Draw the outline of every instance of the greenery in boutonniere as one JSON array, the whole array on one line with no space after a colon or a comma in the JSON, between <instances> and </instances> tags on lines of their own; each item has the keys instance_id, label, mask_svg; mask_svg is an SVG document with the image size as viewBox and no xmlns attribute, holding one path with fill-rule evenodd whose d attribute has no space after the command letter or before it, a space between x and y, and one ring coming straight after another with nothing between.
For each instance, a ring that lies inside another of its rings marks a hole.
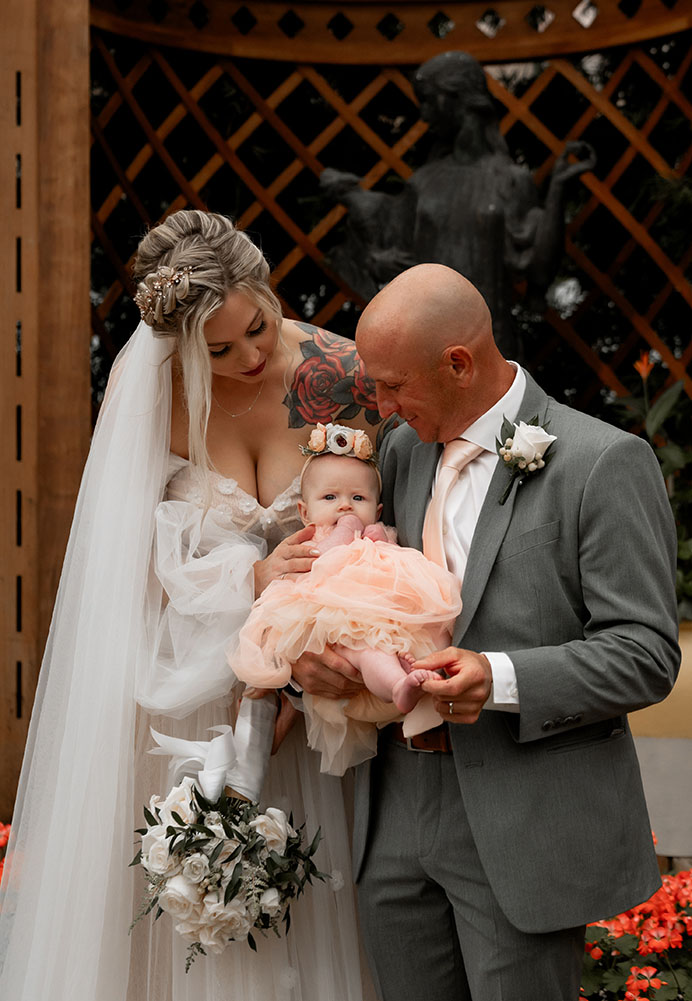
<instances>
[{"instance_id":1,"label":"greenery in boutonniere","mask_svg":"<svg viewBox=\"0 0 692 1001\"><path fill-rule=\"evenodd\" d=\"M653 352L642 351L639 360L634 365L641 379L642 391L640 395L617 399L613 405L630 425L635 424L649 440L659 460L676 522L678 537L678 551L676 585L680 618L692 620L692 402L685 392L682 380L657 393L655 386L662 386L669 373L661 366L657 366Z\"/></svg>"},{"instance_id":2,"label":"greenery in boutonniere","mask_svg":"<svg viewBox=\"0 0 692 1001\"><path fill-rule=\"evenodd\" d=\"M543 425L539 424L538 415L528 422L521 421L517 424L504 419L500 434L500 438L496 440L496 448L499 455L505 463L510 474L510 479L499 503L504 504L508 498L515 480L523 481L527 477L543 469L550 459L547 452L557 437L547 433L548 421Z\"/></svg>"}]
</instances>

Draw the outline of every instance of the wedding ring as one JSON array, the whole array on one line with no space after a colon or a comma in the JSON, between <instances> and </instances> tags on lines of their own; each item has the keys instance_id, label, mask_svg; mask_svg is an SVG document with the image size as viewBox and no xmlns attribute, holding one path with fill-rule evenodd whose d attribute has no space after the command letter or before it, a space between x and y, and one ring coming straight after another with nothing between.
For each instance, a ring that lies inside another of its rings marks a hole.
<instances>
[{"instance_id":1,"label":"wedding ring","mask_svg":"<svg viewBox=\"0 0 692 1001\"><path fill-rule=\"evenodd\" d=\"M454 705L452 701L451 701L447 704L449 704L449 714L450 716L453 715L454 709Z\"/></svg>"}]
</instances>

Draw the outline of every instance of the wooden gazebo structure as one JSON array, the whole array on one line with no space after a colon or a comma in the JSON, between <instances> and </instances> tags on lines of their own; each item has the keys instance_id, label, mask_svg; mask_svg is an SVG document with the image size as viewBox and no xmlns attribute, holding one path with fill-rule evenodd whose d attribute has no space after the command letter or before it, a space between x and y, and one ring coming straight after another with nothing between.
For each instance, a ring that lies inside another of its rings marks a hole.
<instances>
[{"instance_id":1,"label":"wooden gazebo structure","mask_svg":"<svg viewBox=\"0 0 692 1001\"><path fill-rule=\"evenodd\" d=\"M692 247L666 243L667 197L640 201L641 190L685 191L692 157L689 128L692 117L692 0L486 0L482 2L253 2L246 0L35 0L7 0L0 48L2 75L0 186L5 221L0 234L2 289L0 585L2 589L0 640L0 821L9 817L41 656L92 418L89 384L90 345L109 361L133 325L128 262L140 234L165 214L186 204L225 211L262 238L287 311L343 331L361 301L324 259L346 209L318 200L318 178L325 166L338 166L341 149L355 150L366 187L411 175L411 152L425 132L406 71L445 49L466 49L489 68L490 89L505 110L500 130L528 151L538 184L546 178L567 139L598 139L599 167L581 178L567 233L567 257L586 293L571 317L549 311L544 341L529 361L540 370L557 344L568 351L575 373L574 405L587 409L604 393L624 395L632 362L641 348L651 347L692 397ZM605 310L626 332L612 347L594 332L593 316ZM512 86L502 67L521 61L533 66L521 86ZM622 275L637 269L644 276L638 298L623 291ZM634 117L625 97L636 84L646 98ZM584 55L609 52L607 72L592 68ZM549 126L555 102L565 109L559 130ZM90 232L95 285L89 299ZM314 290L308 310L302 288ZM89 205L89 158L93 196Z\"/></svg>"}]
</instances>

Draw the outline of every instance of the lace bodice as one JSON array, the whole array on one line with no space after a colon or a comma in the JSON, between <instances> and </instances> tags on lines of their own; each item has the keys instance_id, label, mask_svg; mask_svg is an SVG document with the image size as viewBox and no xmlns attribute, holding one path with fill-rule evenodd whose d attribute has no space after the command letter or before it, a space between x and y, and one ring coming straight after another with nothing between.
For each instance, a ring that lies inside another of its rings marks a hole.
<instances>
[{"instance_id":1,"label":"lace bodice","mask_svg":"<svg viewBox=\"0 0 692 1001\"><path fill-rule=\"evenodd\" d=\"M299 476L266 507L262 506L258 500L240 487L236 480L211 471L212 507L219 512L234 531L251 533L264 539L270 551L283 539L303 527L296 508L299 497ZM204 491L201 471L184 458L171 454L169 462L169 477L165 499L188 501L200 506L204 505Z\"/></svg>"}]
</instances>

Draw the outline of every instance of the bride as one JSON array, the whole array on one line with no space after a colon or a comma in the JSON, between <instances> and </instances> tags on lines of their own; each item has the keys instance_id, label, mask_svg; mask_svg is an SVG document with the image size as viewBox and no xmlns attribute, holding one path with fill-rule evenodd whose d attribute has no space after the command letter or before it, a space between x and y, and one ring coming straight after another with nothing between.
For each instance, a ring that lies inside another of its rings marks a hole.
<instances>
[{"instance_id":1,"label":"bride","mask_svg":"<svg viewBox=\"0 0 692 1001\"><path fill-rule=\"evenodd\" d=\"M175 933L168 915L129 927L140 906L145 883L140 868L129 868L144 804L169 788L165 760L151 756L150 729L192 739L210 739L207 728L230 721L235 693L223 650L242 624L256 595L276 576L309 569L315 552L297 514L298 477L303 461L299 448L313 423L334 419L362 428L377 420L373 396L352 343L309 325L282 319L263 256L247 237L223 216L188 210L175 213L141 240L135 264L142 321L114 365L83 477L30 728L0 898L0 996L23 1001L275 1001L362 1001L363 994L344 809L339 779L319 774L319 758L307 750L302 723L285 699L276 724L275 746L263 790L263 803L293 811L295 824L306 822L308 837L320 826L324 837L315 862L334 878L314 885L294 904L288 937L257 940L257 954L242 943L231 944L220 956L200 957L185 975L186 943ZM350 667L333 653L337 694L352 695L357 685Z\"/></svg>"}]
</instances>

